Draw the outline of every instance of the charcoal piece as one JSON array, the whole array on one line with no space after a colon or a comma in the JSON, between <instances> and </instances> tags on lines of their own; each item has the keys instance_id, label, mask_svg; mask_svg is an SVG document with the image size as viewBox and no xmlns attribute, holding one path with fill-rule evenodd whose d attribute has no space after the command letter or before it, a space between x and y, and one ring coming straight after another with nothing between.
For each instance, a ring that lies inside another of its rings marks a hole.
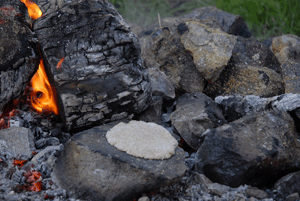
<instances>
[{"instance_id":1,"label":"charcoal piece","mask_svg":"<svg viewBox=\"0 0 300 201\"><path fill-rule=\"evenodd\" d=\"M36 71L40 60L39 55L37 44L37 40L35 36L31 30L16 16L23 15L17 12L20 11L20 8L14 8L15 4L11 5L7 3L8 1L0 2L0 25L0 97L0 109L3 109L4 105L13 100L20 98L32 77ZM26 10L26 7L22 8ZM23 5L18 5L21 7Z\"/></svg>"},{"instance_id":2,"label":"charcoal piece","mask_svg":"<svg viewBox=\"0 0 300 201\"><path fill-rule=\"evenodd\" d=\"M45 60L45 64L48 68L49 79L54 82L59 95L61 104L64 111L67 129L70 132L76 132L91 126L123 118L131 114L140 112L149 106L150 98L150 83L148 74L142 63L140 56L140 49L138 40L131 31L129 27L114 7L106 1L84 0L79 2L75 1L66 4L62 6L55 12L48 12L35 21L33 28L37 35L39 40L40 48ZM61 65L56 65L61 61Z\"/></svg>"}]
</instances>

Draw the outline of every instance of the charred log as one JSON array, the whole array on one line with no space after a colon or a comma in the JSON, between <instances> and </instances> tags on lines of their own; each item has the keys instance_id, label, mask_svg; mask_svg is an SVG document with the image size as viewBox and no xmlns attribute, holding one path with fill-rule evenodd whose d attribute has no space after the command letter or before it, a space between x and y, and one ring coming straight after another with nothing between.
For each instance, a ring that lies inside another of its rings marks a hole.
<instances>
[{"instance_id":1,"label":"charred log","mask_svg":"<svg viewBox=\"0 0 300 201\"><path fill-rule=\"evenodd\" d=\"M42 53L45 61L45 65L51 69L49 80L52 77L61 100L64 111L66 123L68 130L75 132L83 129L87 127L123 118L131 114L143 111L149 105L150 89L150 84L147 71L143 65L140 56L140 49L138 40L120 15L111 4L106 1L85 0L80 2L76 1L65 5L55 12L49 7L50 11L46 10L47 14L36 20L33 27L38 37ZM61 61L61 65L57 65Z\"/></svg>"},{"instance_id":2,"label":"charred log","mask_svg":"<svg viewBox=\"0 0 300 201\"><path fill-rule=\"evenodd\" d=\"M2 110L4 105L13 100L20 98L29 82L36 71L39 63L39 54L37 44L37 39L33 33L28 27L25 22L25 15L26 7L14 1L1 1L0 4L0 109Z\"/></svg>"}]
</instances>

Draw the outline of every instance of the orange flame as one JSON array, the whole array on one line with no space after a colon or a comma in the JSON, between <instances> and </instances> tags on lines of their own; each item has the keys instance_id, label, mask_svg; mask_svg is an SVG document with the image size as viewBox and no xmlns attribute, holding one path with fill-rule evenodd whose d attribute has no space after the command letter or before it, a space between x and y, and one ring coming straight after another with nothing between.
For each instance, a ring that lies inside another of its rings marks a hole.
<instances>
[{"instance_id":1,"label":"orange flame","mask_svg":"<svg viewBox=\"0 0 300 201\"><path fill-rule=\"evenodd\" d=\"M58 62L57 67L57 69L60 69L62 65L63 60L64 62L65 57L64 57Z\"/></svg>"},{"instance_id":2,"label":"orange flame","mask_svg":"<svg viewBox=\"0 0 300 201\"><path fill-rule=\"evenodd\" d=\"M25 4L28 10L28 12L31 18L35 20L36 19L42 16L42 12L38 6L38 5L34 3L30 0L21 0L21 2Z\"/></svg>"},{"instance_id":3,"label":"orange flame","mask_svg":"<svg viewBox=\"0 0 300 201\"><path fill-rule=\"evenodd\" d=\"M51 86L44 67L43 60L41 59L39 66L39 68L34 76L32 77L31 82L32 90L30 95L31 97L31 103L34 109L40 113L49 114L52 112L57 115L59 114L58 110L55 91Z\"/></svg>"}]
</instances>

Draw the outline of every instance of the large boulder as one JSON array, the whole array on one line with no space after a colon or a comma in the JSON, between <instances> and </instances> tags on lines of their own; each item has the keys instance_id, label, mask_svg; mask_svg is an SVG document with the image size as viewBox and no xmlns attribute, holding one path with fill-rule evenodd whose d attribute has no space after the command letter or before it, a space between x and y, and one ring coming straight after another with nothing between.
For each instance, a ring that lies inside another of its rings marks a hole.
<instances>
[{"instance_id":1,"label":"large boulder","mask_svg":"<svg viewBox=\"0 0 300 201\"><path fill-rule=\"evenodd\" d=\"M297 141L294 122L290 115L285 112L270 110L247 115L240 119L228 124L221 126L206 133L204 140L197 152L195 162L196 171L203 173L214 182L236 187L242 184L248 184L255 186L270 185L284 175L295 170L300 168L299 157L300 157L299 146Z\"/></svg>"},{"instance_id":2,"label":"large boulder","mask_svg":"<svg viewBox=\"0 0 300 201\"><path fill-rule=\"evenodd\" d=\"M195 19L204 20L208 20L213 21L211 20L216 20L221 24L223 28L226 33L238 36L241 36L245 38L250 38L251 34L246 24L242 18L242 17L228 13L217 8L217 7L212 6L210 7L206 7L198 8L193 11L190 13L183 16L181 17L184 18Z\"/></svg>"},{"instance_id":3,"label":"large boulder","mask_svg":"<svg viewBox=\"0 0 300 201\"><path fill-rule=\"evenodd\" d=\"M220 75L218 80L213 83L209 83L203 92L213 99L217 96L239 95L254 95L264 97L269 97L279 95L284 93L284 84L280 74L277 73L273 70L266 67L259 67L242 64L238 65L233 65L229 64Z\"/></svg>"},{"instance_id":4,"label":"large boulder","mask_svg":"<svg viewBox=\"0 0 300 201\"><path fill-rule=\"evenodd\" d=\"M91 126L123 118L132 114L141 112L149 106L151 90L149 76L140 56L140 48L138 39L132 32L116 9L107 1L85 0L78 0L74 1L53 1L53 5L58 2L59 6L54 6L42 7L47 10L44 15L36 20L33 26L38 38L41 52L42 52L46 67L49 78L54 84L58 92L63 114L61 118L65 119L67 130L73 132L77 132ZM40 0L37 5L42 4Z\"/></svg>"},{"instance_id":5,"label":"large boulder","mask_svg":"<svg viewBox=\"0 0 300 201\"><path fill-rule=\"evenodd\" d=\"M109 144L106 138L107 132L114 127L117 123L108 123L108 124L83 131L75 135L66 143L63 151L59 157L54 167L54 171L52 177L59 186L67 190L70 196L78 199L99 200L130 200L141 194L163 186L171 184L179 180L184 174L187 169L184 163L185 154L181 148L177 147L174 154L171 158L162 160L153 160L135 157L117 149L116 147ZM151 138L151 130L147 130L150 134L146 137ZM151 147L155 150L155 145ZM141 149L144 147L138 147Z\"/></svg>"},{"instance_id":6,"label":"large boulder","mask_svg":"<svg viewBox=\"0 0 300 201\"><path fill-rule=\"evenodd\" d=\"M194 63L196 67L203 77L210 82L215 82L229 61L232 55L232 51L236 42L236 37L232 35L226 33L220 29L214 29L199 22L191 20L188 20L184 23L182 23L177 27L180 28L181 41L184 46L184 48L192 53Z\"/></svg>"},{"instance_id":7,"label":"large boulder","mask_svg":"<svg viewBox=\"0 0 300 201\"><path fill-rule=\"evenodd\" d=\"M285 35L273 38L273 41L271 47L275 55L281 64L282 72L282 77L284 81L285 85L285 93L299 93L300 89L300 76L299 78L300 72L300 38L294 35Z\"/></svg>"},{"instance_id":8,"label":"large boulder","mask_svg":"<svg viewBox=\"0 0 300 201\"><path fill-rule=\"evenodd\" d=\"M216 103L209 97L202 93L198 92L198 93L189 94L185 94L179 98L176 106L176 110L170 116L172 124L177 131L180 135L187 143L191 147L196 150L200 147L203 138L202 134L208 129L212 129L227 123L227 122L223 116L222 111Z\"/></svg>"}]
</instances>

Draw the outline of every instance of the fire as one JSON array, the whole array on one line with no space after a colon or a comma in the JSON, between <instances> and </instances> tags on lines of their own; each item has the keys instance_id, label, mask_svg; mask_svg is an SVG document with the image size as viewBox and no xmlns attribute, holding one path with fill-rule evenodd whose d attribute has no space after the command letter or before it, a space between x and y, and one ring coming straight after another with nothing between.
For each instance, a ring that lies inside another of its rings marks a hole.
<instances>
[{"instance_id":1,"label":"fire","mask_svg":"<svg viewBox=\"0 0 300 201\"><path fill-rule=\"evenodd\" d=\"M57 115L59 114L58 110L56 96L55 91L51 86L44 67L43 60L41 59L40 63L39 68L34 76L32 77L31 82L32 90L30 94L31 100L31 104L35 110L39 112L40 113L49 114L52 112Z\"/></svg>"},{"instance_id":2,"label":"fire","mask_svg":"<svg viewBox=\"0 0 300 201\"><path fill-rule=\"evenodd\" d=\"M28 10L28 12L31 18L35 20L36 19L42 16L42 12L38 6L38 5L34 3L30 0L21 0L21 2L25 4Z\"/></svg>"},{"instance_id":3,"label":"fire","mask_svg":"<svg viewBox=\"0 0 300 201\"><path fill-rule=\"evenodd\" d=\"M65 57L64 57L58 62L57 67L57 69L60 69L62 65L63 60L64 62Z\"/></svg>"}]
</instances>

